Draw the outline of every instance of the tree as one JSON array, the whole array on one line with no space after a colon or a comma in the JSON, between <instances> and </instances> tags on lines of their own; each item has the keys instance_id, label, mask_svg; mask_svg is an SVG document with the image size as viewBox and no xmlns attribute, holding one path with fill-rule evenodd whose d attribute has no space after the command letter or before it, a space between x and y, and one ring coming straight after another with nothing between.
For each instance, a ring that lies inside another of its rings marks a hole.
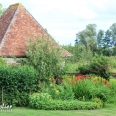
<instances>
[{"instance_id":1,"label":"tree","mask_svg":"<svg viewBox=\"0 0 116 116\"><path fill-rule=\"evenodd\" d=\"M112 47L112 37L110 29L109 31L108 29L105 33L105 35L103 39L103 46L104 48L108 48Z\"/></svg>"},{"instance_id":2,"label":"tree","mask_svg":"<svg viewBox=\"0 0 116 116\"><path fill-rule=\"evenodd\" d=\"M114 25L113 23L111 27L110 27L112 38L113 41L112 42L113 46L116 46L116 23L114 23Z\"/></svg>"},{"instance_id":3,"label":"tree","mask_svg":"<svg viewBox=\"0 0 116 116\"><path fill-rule=\"evenodd\" d=\"M98 54L102 54L108 56L112 55L112 51L113 43L112 34L111 30L107 30L105 33L103 30L99 30L98 34L97 35L97 44L98 48L97 46L97 52Z\"/></svg>"},{"instance_id":4,"label":"tree","mask_svg":"<svg viewBox=\"0 0 116 116\"><path fill-rule=\"evenodd\" d=\"M94 24L90 24L86 26L86 29L76 34L77 35L76 40L76 42L79 41L77 42L82 44L86 47L86 51L88 51L90 49L94 54L94 50L95 51L97 46L96 41L96 25Z\"/></svg>"},{"instance_id":5,"label":"tree","mask_svg":"<svg viewBox=\"0 0 116 116\"><path fill-rule=\"evenodd\" d=\"M99 30L97 36L97 45L98 47L102 47L103 44L104 32L103 30Z\"/></svg>"},{"instance_id":6,"label":"tree","mask_svg":"<svg viewBox=\"0 0 116 116\"><path fill-rule=\"evenodd\" d=\"M31 41L29 41L28 46L26 52L27 57L23 63L24 64L26 64L32 66L38 71L39 75L39 80L41 81L45 81L45 82L49 81L49 78L54 77L56 78L61 76L63 73L63 69L64 69L62 64L63 62L61 54L61 49L57 45L50 41L50 39L46 37L42 37L41 39L38 38L34 41L29 40Z\"/></svg>"},{"instance_id":7,"label":"tree","mask_svg":"<svg viewBox=\"0 0 116 116\"><path fill-rule=\"evenodd\" d=\"M2 16L2 15L5 11L6 9L2 7L2 4L0 4L0 16Z\"/></svg>"},{"instance_id":8,"label":"tree","mask_svg":"<svg viewBox=\"0 0 116 116\"><path fill-rule=\"evenodd\" d=\"M116 55L116 46L115 48L116 44L116 23L114 23L110 28L105 31L103 30L99 30L97 34L96 29L96 25L94 24L88 24L86 27L86 29L77 33L76 36L75 44L78 45L76 44L84 45L86 49L86 52L87 50L86 54L88 54L87 52L89 51L91 51L93 54L93 56L95 52L99 54L102 54L107 56Z\"/></svg>"},{"instance_id":9,"label":"tree","mask_svg":"<svg viewBox=\"0 0 116 116\"><path fill-rule=\"evenodd\" d=\"M90 60L92 61L87 64L81 65L82 66L78 67L78 71L79 70L81 74L95 74L100 76L108 80L109 80L110 73L109 72L109 67L111 66L111 62L109 58L107 56L99 55L95 54L93 58Z\"/></svg>"}]
</instances>

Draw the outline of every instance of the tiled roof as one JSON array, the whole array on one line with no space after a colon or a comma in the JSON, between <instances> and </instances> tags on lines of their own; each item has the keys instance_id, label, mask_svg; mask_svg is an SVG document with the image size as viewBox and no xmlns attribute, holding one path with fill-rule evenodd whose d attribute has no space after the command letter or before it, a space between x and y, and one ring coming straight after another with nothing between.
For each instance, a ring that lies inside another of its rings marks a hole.
<instances>
[{"instance_id":1,"label":"tiled roof","mask_svg":"<svg viewBox=\"0 0 116 116\"><path fill-rule=\"evenodd\" d=\"M45 30L36 20L24 7L22 4L18 3L16 4L10 5L9 7L1 17L0 20L0 56L14 56L19 57L26 56L25 51L27 45L26 44L29 38L33 39L39 36L40 37L42 37L42 35L44 35L51 39L49 40L53 42L58 46L58 45L55 41ZM63 50L62 53L63 56L72 56L72 54L71 54L65 50Z\"/></svg>"},{"instance_id":2,"label":"tiled roof","mask_svg":"<svg viewBox=\"0 0 116 116\"><path fill-rule=\"evenodd\" d=\"M11 6L13 7L10 6L7 10L2 16L0 19L0 43L4 37L9 26L12 20L17 8L16 6Z\"/></svg>"},{"instance_id":3,"label":"tiled roof","mask_svg":"<svg viewBox=\"0 0 116 116\"><path fill-rule=\"evenodd\" d=\"M64 49L62 49L62 56L65 57L69 57L74 56L66 50Z\"/></svg>"}]
</instances>

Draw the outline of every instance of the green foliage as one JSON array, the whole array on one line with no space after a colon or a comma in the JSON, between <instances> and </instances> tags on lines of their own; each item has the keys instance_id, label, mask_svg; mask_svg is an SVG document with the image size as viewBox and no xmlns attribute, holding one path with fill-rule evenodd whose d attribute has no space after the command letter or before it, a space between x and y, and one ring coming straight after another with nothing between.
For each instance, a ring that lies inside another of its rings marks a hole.
<instances>
[{"instance_id":1,"label":"green foliage","mask_svg":"<svg viewBox=\"0 0 116 116\"><path fill-rule=\"evenodd\" d=\"M49 93L52 97L53 99L60 100L73 100L74 98L74 92L73 94L72 86L68 84L62 84L58 85L54 84L50 84L50 86L49 86L44 90L42 91L45 92Z\"/></svg>"},{"instance_id":2,"label":"green foliage","mask_svg":"<svg viewBox=\"0 0 116 116\"><path fill-rule=\"evenodd\" d=\"M34 41L29 40L31 41L28 44L28 49L27 47L26 53L27 57L23 63L34 67L38 72L39 74L39 80L42 81L49 81L47 80L51 77L59 77L63 74L64 70L62 69L64 69L62 63L63 65L63 60L61 54L61 50L57 45L57 44L50 41L49 38L42 37L44 38L40 39L38 38Z\"/></svg>"},{"instance_id":3,"label":"green foliage","mask_svg":"<svg viewBox=\"0 0 116 116\"><path fill-rule=\"evenodd\" d=\"M110 27L112 38L113 41L112 42L113 45L116 46L116 23L113 23L111 27L110 25ZM115 53L115 55L116 55L116 54Z\"/></svg>"},{"instance_id":4,"label":"green foliage","mask_svg":"<svg viewBox=\"0 0 116 116\"><path fill-rule=\"evenodd\" d=\"M45 93L38 93L30 95L29 102L29 106L32 108L40 109L49 110L78 110L82 109L85 110L90 109L88 110L93 109L94 109L98 108L98 104L97 103L89 102L85 102L74 100L69 101L65 100L64 101L60 100L55 100L51 99L51 96L49 94Z\"/></svg>"},{"instance_id":5,"label":"green foliage","mask_svg":"<svg viewBox=\"0 0 116 116\"><path fill-rule=\"evenodd\" d=\"M29 106L34 108L43 107L42 105L47 105L49 102L50 104L50 102L52 99L50 94L46 93L35 93L31 95L30 94L29 101Z\"/></svg>"},{"instance_id":6,"label":"green foliage","mask_svg":"<svg viewBox=\"0 0 116 116\"><path fill-rule=\"evenodd\" d=\"M107 103L109 103L116 104L116 79L110 79L110 83L111 85L110 90L111 88L111 93L108 99Z\"/></svg>"},{"instance_id":7,"label":"green foliage","mask_svg":"<svg viewBox=\"0 0 116 116\"><path fill-rule=\"evenodd\" d=\"M111 73L115 73L116 71L116 57L114 56L110 56L112 57L109 57L111 64L111 65L109 69L109 70Z\"/></svg>"},{"instance_id":8,"label":"green foliage","mask_svg":"<svg viewBox=\"0 0 116 116\"><path fill-rule=\"evenodd\" d=\"M2 88L3 88L4 96L4 102L7 104L17 105L20 106L24 106L28 104L28 99L29 93L36 91L37 91L37 84L38 79L36 70L33 70L35 69L31 67L24 65L26 66L12 66L14 67L8 66L0 66L0 86L1 84L0 92L0 96L2 92ZM1 97L0 99L1 101Z\"/></svg>"},{"instance_id":9,"label":"green foliage","mask_svg":"<svg viewBox=\"0 0 116 116\"><path fill-rule=\"evenodd\" d=\"M105 56L113 56L111 55L115 56L116 54L116 23L115 23L113 24L112 24L110 28L105 31L100 29L97 34L96 27L98 27L94 24L88 24L85 29L77 33L76 36L75 44L74 46L70 45L64 46L62 47L73 54L73 57L70 59L69 60L73 62L77 62L81 59L79 58L87 60L91 58L94 54L95 53L97 53L99 55L103 54Z\"/></svg>"},{"instance_id":10,"label":"green foliage","mask_svg":"<svg viewBox=\"0 0 116 116\"><path fill-rule=\"evenodd\" d=\"M92 101L98 103L100 108L104 107L103 106L103 101L99 98L93 98Z\"/></svg>"},{"instance_id":11,"label":"green foliage","mask_svg":"<svg viewBox=\"0 0 116 116\"><path fill-rule=\"evenodd\" d=\"M73 57L72 57L66 60L69 61L72 63L76 63L81 61L82 60L89 61L93 56L93 54L91 50L90 49L89 47L86 51L86 48L83 44L79 43L77 44L75 44L75 45L71 47L71 50L70 49L70 47L68 46L64 46L62 47L68 51L71 51L72 54L73 54ZM71 45L70 44L70 46L71 46Z\"/></svg>"},{"instance_id":12,"label":"green foliage","mask_svg":"<svg viewBox=\"0 0 116 116\"><path fill-rule=\"evenodd\" d=\"M1 56L0 58L0 66L5 65L7 65L7 63Z\"/></svg>"},{"instance_id":13,"label":"green foliage","mask_svg":"<svg viewBox=\"0 0 116 116\"><path fill-rule=\"evenodd\" d=\"M110 73L109 72L109 68L111 65L110 59L108 57L101 55L100 56L96 55L95 55L90 62L91 63L89 63L85 65L80 66L78 69L80 72L80 73L85 74L95 74L100 76L108 80L109 80Z\"/></svg>"},{"instance_id":14,"label":"green foliage","mask_svg":"<svg viewBox=\"0 0 116 116\"><path fill-rule=\"evenodd\" d=\"M81 44L85 46L87 52L89 48L90 50L94 55L94 51L95 52L100 55L101 54L106 55L104 56L109 56L116 55L115 51L116 41L116 23L114 23L110 28L105 31L101 30L99 30L97 34L96 29L96 25L94 24L88 24L84 30L77 33L76 36L77 36L75 41L76 45L77 45Z\"/></svg>"},{"instance_id":15,"label":"green foliage","mask_svg":"<svg viewBox=\"0 0 116 116\"><path fill-rule=\"evenodd\" d=\"M96 84L96 86L91 88L90 92L94 98L95 97L100 98L103 102L104 103L108 100L108 96L109 97L111 92L109 87L105 86L107 85L100 84Z\"/></svg>"},{"instance_id":16,"label":"green foliage","mask_svg":"<svg viewBox=\"0 0 116 116\"><path fill-rule=\"evenodd\" d=\"M87 100L92 98L92 96L90 92L91 88L92 86L93 88L93 84L94 85L92 81L88 80L83 80L81 81L82 80L79 81L75 84L73 86L73 91L75 94L75 98L81 100L82 100L83 97Z\"/></svg>"},{"instance_id":17,"label":"green foliage","mask_svg":"<svg viewBox=\"0 0 116 116\"><path fill-rule=\"evenodd\" d=\"M113 93L116 93L116 79L110 79L110 82L112 86L111 87Z\"/></svg>"},{"instance_id":18,"label":"green foliage","mask_svg":"<svg viewBox=\"0 0 116 116\"><path fill-rule=\"evenodd\" d=\"M75 94L76 99L82 99L84 97L85 100L89 100L96 97L99 98L104 102L108 99L109 96L111 91L110 90L107 86L100 83L96 83L92 81L94 80L88 79L82 79L84 80L80 80L73 85L73 90Z\"/></svg>"},{"instance_id":19,"label":"green foliage","mask_svg":"<svg viewBox=\"0 0 116 116\"><path fill-rule=\"evenodd\" d=\"M80 64L76 63L71 63L70 61L66 61L65 64L65 71L68 72L76 72L77 66Z\"/></svg>"},{"instance_id":20,"label":"green foliage","mask_svg":"<svg viewBox=\"0 0 116 116\"><path fill-rule=\"evenodd\" d=\"M5 10L2 6L2 4L0 4L0 16L3 16L1 15L5 12L6 8Z\"/></svg>"},{"instance_id":21,"label":"green foliage","mask_svg":"<svg viewBox=\"0 0 116 116\"><path fill-rule=\"evenodd\" d=\"M78 41L77 39L78 43L79 43L83 44L86 48L86 52L87 51L90 49L92 52L93 53L94 53L97 47L96 40L96 25L94 24L91 24L87 25L85 30L82 31L77 33L77 37Z\"/></svg>"}]
</instances>

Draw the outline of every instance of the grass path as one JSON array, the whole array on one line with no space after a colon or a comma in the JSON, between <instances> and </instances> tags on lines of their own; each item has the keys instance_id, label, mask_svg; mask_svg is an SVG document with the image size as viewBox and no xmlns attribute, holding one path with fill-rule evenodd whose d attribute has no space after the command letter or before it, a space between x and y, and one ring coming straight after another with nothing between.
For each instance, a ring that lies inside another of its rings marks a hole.
<instances>
[{"instance_id":1,"label":"grass path","mask_svg":"<svg viewBox=\"0 0 116 116\"><path fill-rule=\"evenodd\" d=\"M13 111L11 112L0 112L0 116L116 116L116 105L110 104L111 105L106 105L106 107L101 109L93 110L79 110L63 111L57 111L57 110L55 111L51 110L53 111L43 110L36 110L27 108L23 108L19 107L13 108Z\"/></svg>"}]
</instances>

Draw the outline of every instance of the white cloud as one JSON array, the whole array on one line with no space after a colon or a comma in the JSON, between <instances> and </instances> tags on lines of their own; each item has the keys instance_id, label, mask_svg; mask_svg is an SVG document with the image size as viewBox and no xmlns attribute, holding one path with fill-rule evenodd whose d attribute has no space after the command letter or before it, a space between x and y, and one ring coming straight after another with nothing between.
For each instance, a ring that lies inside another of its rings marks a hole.
<instances>
[{"instance_id":1,"label":"white cloud","mask_svg":"<svg viewBox=\"0 0 116 116\"><path fill-rule=\"evenodd\" d=\"M51 12L59 9L63 12L65 12L69 14L71 14L75 16L81 17L86 19L87 17L87 19L94 18L95 16L95 12L90 10L86 5L88 3L83 0L48 0L50 1L43 0L40 2L36 2L39 0L35 0L35 2L34 2L31 0L29 2L29 5L30 3L33 7L34 6L32 10L33 13L36 14L42 13L45 14L49 12L47 11L51 11ZM57 11L56 14L57 16Z\"/></svg>"},{"instance_id":2,"label":"white cloud","mask_svg":"<svg viewBox=\"0 0 116 116\"><path fill-rule=\"evenodd\" d=\"M111 0L88 0L88 5L90 2L90 4L95 6L100 9L106 9L106 8L110 1L111 3Z\"/></svg>"},{"instance_id":3,"label":"white cloud","mask_svg":"<svg viewBox=\"0 0 116 116\"><path fill-rule=\"evenodd\" d=\"M55 40L59 41L59 43L63 44L74 43L75 38L75 34L79 31L85 29L86 25L92 23L96 24L100 30L101 29L107 30L114 22L115 24L116 15L115 17L116 5L116 0L0 0L0 3L3 4L4 7L8 7L11 4L18 3L16 2L21 2L23 5L36 19L45 29L46 27L48 31L55 39Z\"/></svg>"}]
</instances>

